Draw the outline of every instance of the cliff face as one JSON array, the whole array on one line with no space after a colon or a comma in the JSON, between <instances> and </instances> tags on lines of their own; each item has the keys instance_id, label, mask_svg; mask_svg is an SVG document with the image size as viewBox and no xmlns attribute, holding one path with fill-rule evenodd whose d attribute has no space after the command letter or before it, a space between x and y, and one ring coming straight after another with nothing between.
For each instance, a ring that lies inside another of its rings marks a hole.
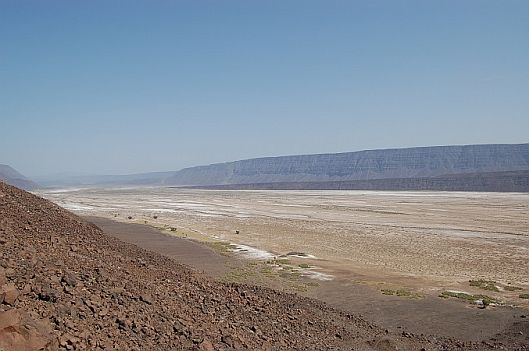
<instances>
[{"instance_id":1,"label":"cliff face","mask_svg":"<svg viewBox=\"0 0 529 351\"><path fill-rule=\"evenodd\" d=\"M362 151L358 152L261 158L183 169L165 180L165 184L174 185L210 185L291 182L320 182L402 178L423 178L454 174L529 170L529 144L518 144L508 145L489 145L446 146Z\"/></svg>"},{"instance_id":2,"label":"cliff face","mask_svg":"<svg viewBox=\"0 0 529 351\"><path fill-rule=\"evenodd\" d=\"M27 178L11 167L7 165L0 164L0 180L6 183L17 187L22 189L29 190L37 188L38 186L37 184Z\"/></svg>"},{"instance_id":3,"label":"cliff face","mask_svg":"<svg viewBox=\"0 0 529 351\"><path fill-rule=\"evenodd\" d=\"M505 172L494 172L474 173L456 174L432 177L412 178L394 178L363 180L317 182L283 182L217 185L201 186L196 186L199 188L222 190L373 190L402 191L406 190L413 191L425 190L442 191L474 191L497 192L529 192L529 171L509 171Z\"/></svg>"}]
</instances>

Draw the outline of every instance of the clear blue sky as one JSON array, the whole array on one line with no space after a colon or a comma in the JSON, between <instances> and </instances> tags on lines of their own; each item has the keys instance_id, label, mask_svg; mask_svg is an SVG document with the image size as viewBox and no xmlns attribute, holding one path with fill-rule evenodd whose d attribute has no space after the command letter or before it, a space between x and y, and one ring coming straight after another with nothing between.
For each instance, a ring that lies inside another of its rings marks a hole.
<instances>
[{"instance_id":1,"label":"clear blue sky","mask_svg":"<svg viewBox=\"0 0 529 351\"><path fill-rule=\"evenodd\" d=\"M529 142L529 1L424 1L306 1L247 1L48 1L0 0L0 163L7 163L29 176L54 173L111 174L178 169L188 166L263 156L348 151L378 148L456 144Z\"/></svg>"}]
</instances>

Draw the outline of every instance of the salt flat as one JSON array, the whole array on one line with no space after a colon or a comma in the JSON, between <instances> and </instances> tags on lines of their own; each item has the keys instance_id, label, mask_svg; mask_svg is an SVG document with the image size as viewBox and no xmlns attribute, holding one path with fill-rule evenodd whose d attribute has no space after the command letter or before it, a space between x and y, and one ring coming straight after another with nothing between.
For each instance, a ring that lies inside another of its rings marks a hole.
<instances>
[{"instance_id":1,"label":"salt flat","mask_svg":"<svg viewBox=\"0 0 529 351\"><path fill-rule=\"evenodd\" d=\"M207 238L214 238L260 249L278 255L294 252L302 252L316 257L314 261L329 272L340 274L351 272L362 275L367 282L399 277L426 281L433 286L455 286L470 279L483 278L506 284L529 285L529 194L523 193L412 192L363 191L218 191L156 187L151 188L101 188L41 191L40 195L78 214L106 217L121 221L145 223L159 227L168 226L184 229Z\"/></svg>"}]
</instances>

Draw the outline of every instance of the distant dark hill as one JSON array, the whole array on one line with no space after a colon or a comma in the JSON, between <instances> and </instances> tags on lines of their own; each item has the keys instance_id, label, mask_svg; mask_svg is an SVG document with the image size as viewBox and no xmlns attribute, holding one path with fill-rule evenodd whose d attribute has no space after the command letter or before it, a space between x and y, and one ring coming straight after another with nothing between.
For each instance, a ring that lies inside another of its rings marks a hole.
<instances>
[{"instance_id":1,"label":"distant dark hill","mask_svg":"<svg viewBox=\"0 0 529 351\"><path fill-rule=\"evenodd\" d=\"M390 191L419 190L454 191L476 191L499 192L529 192L529 171L512 171L508 172L495 172L462 174L448 175L425 178L399 178L345 181L315 182L287 182L265 183L241 184L198 186L195 188L223 190L386 190Z\"/></svg>"},{"instance_id":2,"label":"distant dark hill","mask_svg":"<svg viewBox=\"0 0 529 351\"><path fill-rule=\"evenodd\" d=\"M38 184L30 180L8 165L0 164L0 181L4 181L6 183L22 189L29 190L37 188Z\"/></svg>"},{"instance_id":3,"label":"distant dark hill","mask_svg":"<svg viewBox=\"0 0 529 351\"><path fill-rule=\"evenodd\" d=\"M444 182L456 181L466 182L454 176L460 174L471 174L520 171L529 171L529 144L491 144L484 145L444 146L362 151L345 153L273 157L252 159L183 169L166 178L163 183L168 185L189 186L282 183L290 183L307 184L317 182L321 183L376 180L382 185L384 179L393 179L393 187L399 189L413 183L417 184L421 182L430 183L434 181L421 181L421 179L451 175ZM401 179L416 179L407 182Z\"/></svg>"}]
</instances>

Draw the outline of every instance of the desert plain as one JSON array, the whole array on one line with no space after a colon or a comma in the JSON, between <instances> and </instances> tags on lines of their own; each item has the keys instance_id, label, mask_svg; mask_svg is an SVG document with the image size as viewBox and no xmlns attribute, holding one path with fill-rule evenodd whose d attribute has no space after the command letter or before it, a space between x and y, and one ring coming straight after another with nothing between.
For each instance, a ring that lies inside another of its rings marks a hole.
<instances>
[{"instance_id":1,"label":"desert plain","mask_svg":"<svg viewBox=\"0 0 529 351\"><path fill-rule=\"evenodd\" d=\"M43 190L40 195L82 216L106 218L113 221L151 226L163 234L203 243L218 253L235 257L238 262L226 261L224 269L212 269L222 279L252 284L259 283L321 299L336 307L366 315L370 319L391 329L403 326L425 333L429 331L465 339L480 339L484 333L499 330L528 306L528 300L521 297L529 290L529 194L519 193L340 191L226 191L157 187L87 188ZM470 301L453 297L460 292L469 296L486 296L492 299L491 307ZM277 274L278 280L271 279L278 270L304 280L302 284L284 284L286 274ZM195 261L197 268L208 270L203 264ZM104 228L105 222L96 223Z\"/></svg>"}]
</instances>

